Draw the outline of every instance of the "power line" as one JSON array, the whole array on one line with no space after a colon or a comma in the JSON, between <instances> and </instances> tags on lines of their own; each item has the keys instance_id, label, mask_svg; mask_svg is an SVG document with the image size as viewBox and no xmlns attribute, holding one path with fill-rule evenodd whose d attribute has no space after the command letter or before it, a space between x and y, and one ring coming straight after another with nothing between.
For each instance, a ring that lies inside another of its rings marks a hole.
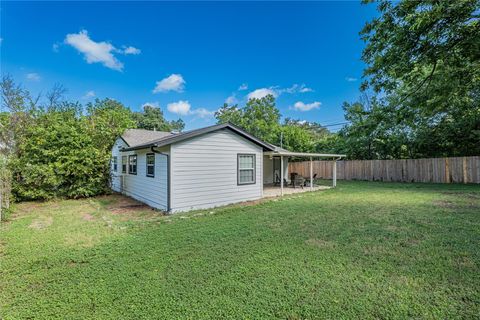
<instances>
[{"instance_id":1,"label":"power line","mask_svg":"<svg viewBox=\"0 0 480 320\"><path fill-rule=\"evenodd\" d=\"M330 127L334 126L343 125L350 123L349 121L345 121L347 122L342 122L330 124L326 124L326 125L321 124L322 127Z\"/></svg>"}]
</instances>

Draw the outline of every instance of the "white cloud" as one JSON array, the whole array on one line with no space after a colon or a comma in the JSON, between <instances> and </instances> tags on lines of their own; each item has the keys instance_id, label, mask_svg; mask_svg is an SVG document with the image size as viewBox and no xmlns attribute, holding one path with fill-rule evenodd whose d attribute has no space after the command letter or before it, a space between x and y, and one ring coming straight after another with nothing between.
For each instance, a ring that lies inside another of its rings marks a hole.
<instances>
[{"instance_id":1,"label":"white cloud","mask_svg":"<svg viewBox=\"0 0 480 320\"><path fill-rule=\"evenodd\" d=\"M293 108L298 111L309 111L314 109L318 109L321 105L321 103L319 102L315 102L307 104L306 104L303 102L299 101L294 104Z\"/></svg>"},{"instance_id":2,"label":"white cloud","mask_svg":"<svg viewBox=\"0 0 480 320\"><path fill-rule=\"evenodd\" d=\"M248 88L248 84L246 83L244 83L240 85L238 89L238 91L241 91L249 89Z\"/></svg>"},{"instance_id":3,"label":"white cloud","mask_svg":"<svg viewBox=\"0 0 480 320\"><path fill-rule=\"evenodd\" d=\"M190 114L195 115L201 118L208 118L213 116L214 114L214 112L212 111L210 111L204 108L199 108L191 111Z\"/></svg>"},{"instance_id":4,"label":"white cloud","mask_svg":"<svg viewBox=\"0 0 480 320\"><path fill-rule=\"evenodd\" d=\"M132 46L127 46L129 47L124 48L123 53L127 55L129 54L136 55L140 54L141 52L141 50Z\"/></svg>"},{"instance_id":5,"label":"white cloud","mask_svg":"<svg viewBox=\"0 0 480 320\"><path fill-rule=\"evenodd\" d=\"M168 111L179 115L186 116L190 115L195 116L202 118L208 118L213 116L214 115L214 111L210 111L204 108L202 108L192 109L190 103L187 101L181 101L183 100L176 102L167 104L167 107Z\"/></svg>"},{"instance_id":6,"label":"white cloud","mask_svg":"<svg viewBox=\"0 0 480 320\"><path fill-rule=\"evenodd\" d=\"M96 93L92 90L88 91L87 91L83 97L83 99L88 99L92 98L96 96Z\"/></svg>"},{"instance_id":7,"label":"white cloud","mask_svg":"<svg viewBox=\"0 0 480 320\"><path fill-rule=\"evenodd\" d=\"M191 104L187 101L180 100L180 101L172 103L169 103L167 106L168 111L169 111L176 114L182 115L186 115L190 114Z\"/></svg>"},{"instance_id":8,"label":"white cloud","mask_svg":"<svg viewBox=\"0 0 480 320\"><path fill-rule=\"evenodd\" d=\"M345 80L349 82L354 82L358 80L357 78L353 77L346 77Z\"/></svg>"},{"instance_id":9,"label":"white cloud","mask_svg":"<svg viewBox=\"0 0 480 320\"><path fill-rule=\"evenodd\" d=\"M307 87L303 86L305 87L301 87L299 90L300 93L312 92L315 91L311 88Z\"/></svg>"},{"instance_id":10,"label":"white cloud","mask_svg":"<svg viewBox=\"0 0 480 320\"><path fill-rule=\"evenodd\" d=\"M293 84L291 87L283 89L279 89L277 90L281 93L290 93L288 94L300 93L313 92L313 89L312 89L308 87L304 84L298 85L300 84Z\"/></svg>"},{"instance_id":11,"label":"white cloud","mask_svg":"<svg viewBox=\"0 0 480 320\"><path fill-rule=\"evenodd\" d=\"M83 54L85 59L89 64L96 63L101 63L105 66L113 70L122 71L123 67L123 63L118 60L112 53L116 51L116 48L111 44L107 42L96 42L91 39L90 38L86 30L82 30L78 33L74 34L67 34L67 35L64 41L67 44L73 47Z\"/></svg>"},{"instance_id":12,"label":"white cloud","mask_svg":"<svg viewBox=\"0 0 480 320\"><path fill-rule=\"evenodd\" d=\"M41 78L39 74L37 73L28 73L26 76L27 80L32 81L40 81Z\"/></svg>"},{"instance_id":13,"label":"white cloud","mask_svg":"<svg viewBox=\"0 0 480 320\"><path fill-rule=\"evenodd\" d=\"M159 102L147 102L141 105L142 109L146 106L151 106L156 108L160 108L160 106Z\"/></svg>"},{"instance_id":14,"label":"white cloud","mask_svg":"<svg viewBox=\"0 0 480 320\"><path fill-rule=\"evenodd\" d=\"M156 85L154 89L153 88L153 93L164 92L172 91L181 92L184 90L185 83L186 83L181 74L172 74L169 76L161 80L156 82Z\"/></svg>"},{"instance_id":15,"label":"white cloud","mask_svg":"<svg viewBox=\"0 0 480 320\"><path fill-rule=\"evenodd\" d=\"M225 101L226 104L230 104L229 105L238 103L238 100L234 94L230 95L232 96L227 97L227 99Z\"/></svg>"},{"instance_id":16,"label":"white cloud","mask_svg":"<svg viewBox=\"0 0 480 320\"><path fill-rule=\"evenodd\" d=\"M275 89L271 88L259 88L261 89L257 89L249 93L247 96L248 99L254 99L252 98L260 99L268 95L271 95L275 97L275 98L278 97L279 94L278 93Z\"/></svg>"},{"instance_id":17,"label":"white cloud","mask_svg":"<svg viewBox=\"0 0 480 320\"><path fill-rule=\"evenodd\" d=\"M304 93L309 92L313 92L313 89L308 87L304 84L294 84L288 88L281 88L278 86L272 86L268 88L263 88L257 89L249 93L247 96L248 99L256 98L259 99L264 97L269 94L273 95L276 98L281 95L286 93L287 94Z\"/></svg>"},{"instance_id":18,"label":"white cloud","mask_svg":"<svg viewBox=\"0 0 480 320\"><path fill-rule=\"evenodd\" d=\"M54 52L59 52L60 44L56 43L55 42L52 46L53 53Z\"/></svg>"}]
</instances>

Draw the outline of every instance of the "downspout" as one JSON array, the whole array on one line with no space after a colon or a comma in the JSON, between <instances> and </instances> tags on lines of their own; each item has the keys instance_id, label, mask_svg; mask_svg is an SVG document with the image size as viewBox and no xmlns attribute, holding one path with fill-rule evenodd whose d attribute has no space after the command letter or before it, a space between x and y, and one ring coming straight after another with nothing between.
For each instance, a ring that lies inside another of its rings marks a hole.
<instances>
[{"instance_id":1,"label":"downspout","mask_svg":"<svg viewBox=\"0 0 480 320\"><path fill-rule=\"evenodd\" d=\"M167 213L170 213L171 209L171 195L170 178L171 174L170 173L171 166L170 161L170 155L166 153L161 152L154 149L156 147L155 145L151 147L151 151L154 153L158 154L163 155L167 158Z\"/></svg>"}]
</instances>

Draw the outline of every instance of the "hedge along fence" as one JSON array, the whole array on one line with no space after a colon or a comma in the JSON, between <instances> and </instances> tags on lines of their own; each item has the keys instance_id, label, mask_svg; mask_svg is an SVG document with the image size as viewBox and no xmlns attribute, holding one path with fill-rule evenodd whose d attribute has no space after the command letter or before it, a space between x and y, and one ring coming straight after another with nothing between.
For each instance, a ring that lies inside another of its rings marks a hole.
<instances>
[{"instance_id":1,"label":"hedge along fence","mask_svg":"<svg viewBox=\"0 0 480 320\"><path fill-rule=\"evenodd\" d=\"M389 160L357 160L337 161L337 179L348 180L407 182L446 183L480 183L480 156L474 156L472 157L460 157L417 159ZM320 179L332 179L332 161L313 161L313 172ZM303 176L309 177L310 161L289 162L289 172L295 172Z\"/></svg>"},{"instance_id":2,"label":"hedge along fence","mask_svg":"<svg viewBox=\"0 0 480 320\"><path fill-rule=\"evenodd\" d=\"M0 219L1 221L5 220L6 211L8 210L10 206L11 184L11 172L7 169L6 160L0 157Z\"/></svg>"}]
</instances>

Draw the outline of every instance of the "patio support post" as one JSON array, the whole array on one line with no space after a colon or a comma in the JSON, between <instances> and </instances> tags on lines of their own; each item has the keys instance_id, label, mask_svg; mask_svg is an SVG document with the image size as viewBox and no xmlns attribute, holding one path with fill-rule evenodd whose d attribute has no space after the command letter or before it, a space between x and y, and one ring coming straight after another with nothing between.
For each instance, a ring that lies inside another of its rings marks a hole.
<instances>
[{"instance_id":1,"label":"patio support post","mask_svg":"<svg viewBox=\"0 0 480 320\"><path fill-rule=\"evenodd\" d=\"M280 180L281 188L281 196L285 195L284 194L284 169L283 156L280 156L281 168L280 178L281 182Z\"/></svg>"},{"instance_id":2,"label":"patio support post","mask_svg":"<svg viewBox=\"0 0 480 320\"><path fill-rule=\"evenodd\" d=\"M312 192L313 188L313 161L311 156L310 158L310 189Z\"/></svg>"},{"instance_id":3,"label":"patio support post","mask_svg":"<svg viewBox=\"0 0 480 320\"><path fill-rule=\"evenodd\" d=\"M333 164L333 169L332 173L333 177L333 181L332 185L335 189L336 185L337 175L337 161L338 160L334 159Z\"/></svg>"}]
</instances>

